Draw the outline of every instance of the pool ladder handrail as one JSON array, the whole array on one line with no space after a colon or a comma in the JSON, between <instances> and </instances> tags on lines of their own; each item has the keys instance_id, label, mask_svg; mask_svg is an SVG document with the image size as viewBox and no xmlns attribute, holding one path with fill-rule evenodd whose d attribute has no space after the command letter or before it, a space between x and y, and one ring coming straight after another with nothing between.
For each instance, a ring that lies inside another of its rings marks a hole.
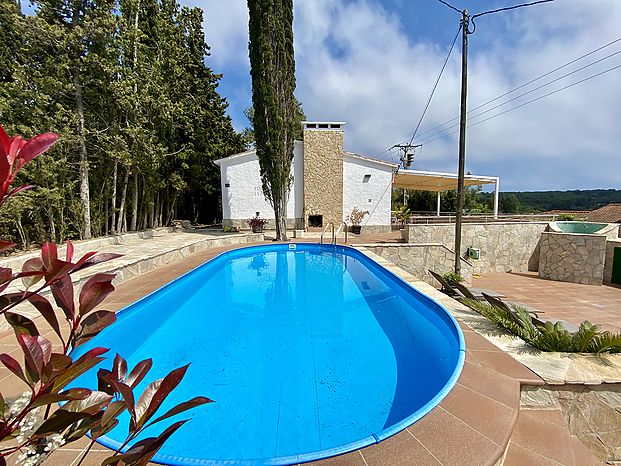
<instances>
[{"instance_id":1,"label":"pool ladder handrail","mask_svg":"<svg viewBox=\"0 0 621 466\"><path fill-rule=\"evenodd\" d=\"M332 240L331 243L334 244L335 234L334 222L328 222L321 234L320 240L320 244L323 244L323 238L325 233L331 225Z\"/></svg>"},{"instance_id":2,"label":"pool ladder handrail","mask_svg":"<svg viewBox=\"0 0 621 466\"><path fill-rule=\"evenodd\" d=\"M345 244L347 244L348 238L348 227L346 222L342 221L337 230L335 234L335 236L332 243L336 245L338 234L343 230L345 234ZM342 228L344 225L344 230Z\"/></svg>"}]
</instances>

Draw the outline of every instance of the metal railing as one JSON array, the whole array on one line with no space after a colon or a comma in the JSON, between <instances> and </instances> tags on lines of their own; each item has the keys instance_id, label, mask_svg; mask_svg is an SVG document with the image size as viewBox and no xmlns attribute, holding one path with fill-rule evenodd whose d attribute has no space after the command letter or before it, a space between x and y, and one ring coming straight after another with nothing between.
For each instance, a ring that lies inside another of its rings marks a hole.
<instances>
[{"instance_id":1,"label":"metal railing","mask_svg":"<svg viewBox=\"0 0 621 466\"><path fill-rule=\"evenodd\" d=\"M335 234L335 236L333 240L333 244L336 244L337 239L338 235L341 231L344 231L345 237L345 244L347 244L348 240L348 228L347 223L343 221L339 226ZM344 230L342 229L343 227L344 225Z\"/></svg>"},{"instance_id":2,"label":"metal railing","mask_svg":"<svg viewBox=\"0 0 621 466\"><path fill-rule=\"evenodd\" d=\"M320 244L323 244L323 240L325 232L327 231L330 226L331 228L332 237L331 244L334 244L335 238L335 230L334 223L332 222L328 222L321 234L320 240Z\"/></svg>"},{"instance_id":3,"label":"metal railing","mask_svg":"<svg viewBox=\"0 0 621 466\"><path fill-rule=\"evenodd\" d=\"M492 214L469 214L462 217L463 223L477 223L518 222L551 222L557 220L559 214L499 214L497 217ZM420 213L413 215L407 220L406 224L426 224L449 223L455 223L455 214L439 215L428 213ZM391 217L392 224L399 224L402 222L395 217Z\"/></svg>"}]
</instances>

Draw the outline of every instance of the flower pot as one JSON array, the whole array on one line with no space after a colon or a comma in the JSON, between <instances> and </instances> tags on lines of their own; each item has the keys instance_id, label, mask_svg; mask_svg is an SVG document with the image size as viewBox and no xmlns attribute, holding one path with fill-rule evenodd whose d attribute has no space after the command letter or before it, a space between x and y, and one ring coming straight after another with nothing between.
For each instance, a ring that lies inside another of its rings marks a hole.
<instances>
[{"instance_id":1,"label":"flower pot","mask_svg":"<svg viewBox=\"0 0 621 466\"><path fill-rule=\"evenodd\" d=\"M252 232L255 233L263 233L263 226L261 225L254 225L256 226L252 226Z\"/></svg>"},{"instance_id":2,"label":"flower pot","mask_svg":"<svg viewBox=\"0 0 621 466\"><path fill-rule=\"evenodd\" d=\"M351 228L351 232L355 234L360 234L361 232L361 225L352 225Z\"/></svg>"}]
</instances>

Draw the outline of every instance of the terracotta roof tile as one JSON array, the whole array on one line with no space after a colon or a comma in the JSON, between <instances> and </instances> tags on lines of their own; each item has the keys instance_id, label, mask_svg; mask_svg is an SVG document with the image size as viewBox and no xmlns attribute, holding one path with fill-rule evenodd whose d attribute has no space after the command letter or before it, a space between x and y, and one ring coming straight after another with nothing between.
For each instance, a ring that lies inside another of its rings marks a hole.
<instances>
[{"instance_id":1,"label":"terracotta roof tile","mask_svg":"<svg viewBox=\"0 0 621 466\"><path fill-rule=\"evenodd\" d=\"M595 210L588 214L587 220L591 222L614 223L621 223L621 203L612 203L605 206Z\"/></svg>"}]
</instances>

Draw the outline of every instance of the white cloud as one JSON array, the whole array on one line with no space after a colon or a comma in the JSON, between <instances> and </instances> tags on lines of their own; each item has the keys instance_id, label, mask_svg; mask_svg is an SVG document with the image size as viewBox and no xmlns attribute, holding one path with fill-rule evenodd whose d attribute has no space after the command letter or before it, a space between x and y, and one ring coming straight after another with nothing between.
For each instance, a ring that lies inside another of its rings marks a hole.
<instances>
[{"instance_id":1,"label":"white cloud","mask_svg":"<svg viewBox=\"0 0 621 466\"><path fill-rule=\"evenodd\" d=\"M298 96L309 119L347 121L346 148L373 156L382 152L393 144L409 139L423 109L457 27L447 29L436 43L411 41L400 18L385 10L377 0L296 0L295 5L295 31ZM610 73L469 129L467 168L475 173L501 176L504 189L563 189L597 187L621 187L621 168L618 162L619 126L621 119L621 68ZM545 72L618 37L621 20L621 3L617 0L577 0L569 2L557 2L479 19L477 32L470 36L469 109ZM227 74L227 68L247 67L247 6L244 0L195 1L206 10L207 39L213 47L213 59ZM459 110L460 66L458 45L444 74L420 132L444 122L457 115ZM418 167L451 171L456 169L457 133L448 141L438 141L424 146L422 155L416 162ZM485 115L489 116L554 89L621 63L618 56ZM621 48L619 43L562 72L568 71ZM561 73L536 83L541 84Z\"/></svg>"}]
</instances>

